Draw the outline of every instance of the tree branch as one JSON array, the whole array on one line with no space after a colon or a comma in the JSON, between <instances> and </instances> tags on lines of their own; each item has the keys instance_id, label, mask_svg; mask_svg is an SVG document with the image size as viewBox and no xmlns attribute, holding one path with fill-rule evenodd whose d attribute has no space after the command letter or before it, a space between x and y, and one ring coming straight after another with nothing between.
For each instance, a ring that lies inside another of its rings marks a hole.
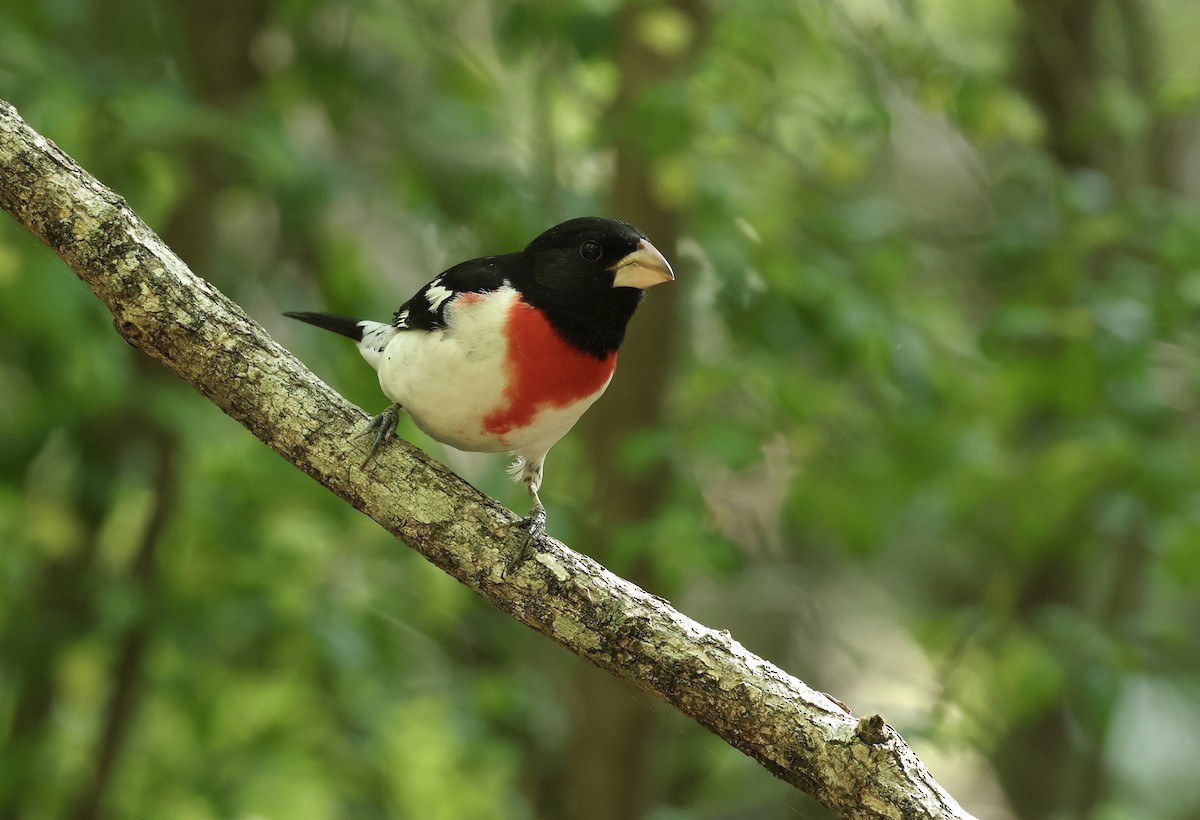
<instances>
[{"instance_id":1,"label":"tree branch","mask_svg":"<svg viewBox=\"0 0 1200 820\"><path fill-rule=\"evenodd\" d=\"M551 539L507 579L500 572L516 543L509 526L512 514L404 441L387 448L365 470L354 467L362 459L361 442L354 437L366 416L322 382L212 285L194 275L129 207L48 140L29 128L10 105L0 100L0 206L53 249L112 311L117 331L131 344L167 366L274 450L506 614L690 716L780 778L808 792L841 816L859 818L969 818L939 785L899 735L876 716L859 721L840 704L744 649L727 633L702 626L646 592Z\"/></svg>"}]
</instances>

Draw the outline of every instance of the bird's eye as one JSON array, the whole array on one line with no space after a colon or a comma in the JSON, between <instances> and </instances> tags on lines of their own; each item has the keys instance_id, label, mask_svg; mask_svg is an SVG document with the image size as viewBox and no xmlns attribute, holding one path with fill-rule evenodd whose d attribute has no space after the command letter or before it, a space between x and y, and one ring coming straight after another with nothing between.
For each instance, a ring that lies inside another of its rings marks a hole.
<instances>
[{"instance_id":1,"label":"bird's eye","mask_svg":"<svg viewBox=\"0 0 1200 820\"><path fill-rule=\"evenodd\" d=\"M600 244L593 240L585 240L579 248L579 253L584 259L593 262L598 260L602 254L602 249Z\"/></svg>"}]
</instances>

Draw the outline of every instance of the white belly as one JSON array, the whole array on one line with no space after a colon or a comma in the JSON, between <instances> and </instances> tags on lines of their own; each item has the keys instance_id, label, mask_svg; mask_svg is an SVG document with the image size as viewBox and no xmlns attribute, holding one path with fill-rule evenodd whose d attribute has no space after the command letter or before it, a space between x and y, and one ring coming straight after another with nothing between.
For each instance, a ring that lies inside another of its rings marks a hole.
<instances>
[{"instance_id":1,"label":"white belly","mask_svg":"<svg viewBox=\"0 0 1200 820\"><path fill-rule=\"evenodd\" d=\"M603 386L587 399L565 407L542 407L527 426L501 432L487 431L481 421L508 402L505 392L508 382L504 326L508 314L519 297L508 287L476 300L468 299L447 309L447 328L431 332L398 332L385 349L378 369L381 388L390 399L402 405L420 429L436 440L462 450L477 452L514 452L531 461L539 460L569 429L604 390Z\"/></svg>"}]
</instances>

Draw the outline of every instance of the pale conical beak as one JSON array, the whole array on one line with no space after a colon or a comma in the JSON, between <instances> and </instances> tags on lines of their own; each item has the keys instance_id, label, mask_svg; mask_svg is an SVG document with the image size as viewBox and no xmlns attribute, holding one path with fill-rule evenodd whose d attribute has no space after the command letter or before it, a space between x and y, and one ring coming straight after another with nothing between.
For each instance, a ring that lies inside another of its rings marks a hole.
<instances>
[{"instance_id":1,"label":"pale conical beak","mask_svg":"<svg viewBox=\"0 0 1200 820\"><path fill-rule=\"evenodd\" d=\"M674 279L673 271L665 258L648 240L643 239L639 243L636 250L622 258L611 268L615 273L613 287L630 287L645 289Z\"/></svg>"}]
</instances>

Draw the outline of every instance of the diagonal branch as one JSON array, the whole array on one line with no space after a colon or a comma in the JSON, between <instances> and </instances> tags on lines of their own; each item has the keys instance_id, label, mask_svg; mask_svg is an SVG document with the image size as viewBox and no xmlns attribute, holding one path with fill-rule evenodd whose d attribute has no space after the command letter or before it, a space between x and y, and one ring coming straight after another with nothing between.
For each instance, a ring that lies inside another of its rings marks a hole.
<instances>
[{"instance_id":1,"label":"diagonal branch","mask_svg":"<svg viewBox=\"0 0 1200 820\"><path fill-rule=\"evenodd\" d=\"M501 570L515 545L509 528L512 514L404 441L388 448L364 470L347 468L362 458L352 434L365 417L280 346L226 296L192 273L127 205L49 141L28 127L11 106L0 100L0 206L53 249L111 310L117 331L132 345L160 361L290 462L368 516L499 609L588 660L690 716L780 778L808 792L841 816L860 818L969 818L939 785L899 735L876 716L859 721L840 704L743 648L725 631L709 630L667 604L550 538L517 572L503 578Z\"/></svg>"}]
</instances>

